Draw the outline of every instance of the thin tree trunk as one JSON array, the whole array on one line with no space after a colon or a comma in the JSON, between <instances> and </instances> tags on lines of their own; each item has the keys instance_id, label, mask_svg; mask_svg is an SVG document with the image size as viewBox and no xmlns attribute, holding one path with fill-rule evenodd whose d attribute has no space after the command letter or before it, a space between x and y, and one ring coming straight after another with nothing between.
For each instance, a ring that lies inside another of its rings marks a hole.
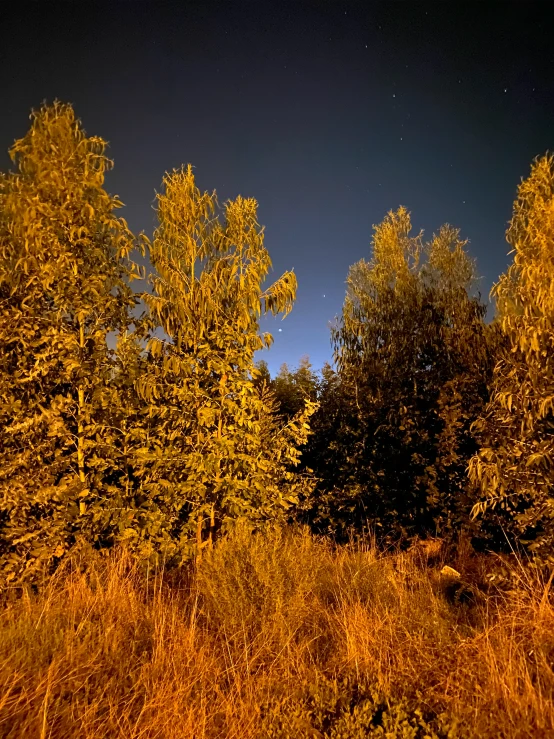
<instances>
[{"instance_id":1,"label":"thin tree trunk","mask_svg":"<svg viewBox=\"0 0 554 739\"><path fill-rule=\"evenodd\" d=\"M210 549L212 548L215 534L215 505L212 503L210 514L210 523L208 543L208 548Z\"/></svg>"},{"instance_id":2,"label":"thin tree trunk","mask_svg":"<svg viewBox=\"0 0 554 739\"><path fill-rule=\"evenodd\" d=\"M196 541L197 539L197 553L196 558L197 562L201 562L202 558L202 551L203 547L202 536L202 528L203 518L199 513L197 524Z\"/></svg>"},{"instance_id":3,"label":"thin tree trunk","mask_svg":"<svg viewBox=\"0 0 554 739\"><path fill-rule=\"evenodd\" d=\"M221 379L220 385L221 405L218 422L217 431L217 441L221 440L223 428L223 401L226 391L225 387L228 375L224 374ZM208 542L208 547L211 549L213 545L215 537L215 502L212 502L210 513L210 524ZM216 489L217 491L221 477L221 461L219 458L217 468Z\"/></svg>"},{"instance_id":4,"label":"thin tree trunk","mask_svg":"<svg viewBox=\"0 0 554 739\"><path fill-rule=\"evenodd\" d=\"M81 383L78 389L78 403L77 454L79 478L82 485L82 489L86 489L85 457L84 442L84 415L85 397L84 388ZM85 345L84 323L81 318L80 325L80 343L81 357L83 357ZM81 499L79 502L79 510L81 515L85 513L86 509L86 503Z\"/></svg>"}]
</instances>

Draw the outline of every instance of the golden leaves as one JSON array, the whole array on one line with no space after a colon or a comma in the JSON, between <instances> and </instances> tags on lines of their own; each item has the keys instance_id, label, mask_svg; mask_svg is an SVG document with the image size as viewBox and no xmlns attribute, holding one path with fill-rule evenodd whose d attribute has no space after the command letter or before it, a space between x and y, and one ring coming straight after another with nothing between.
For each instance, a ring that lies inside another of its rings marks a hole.
<instances>
[{"instance_id":1,"label":"golden leaves","mask_svg":"<svg viewBox=\"0 0 554 739\"><path fill-rule=\"evenodd\" d=\"M554 396L554 366L552 361L554 341L554 157L549 155L539 158L533 163L530 176L519 185L507 239L513 248L514 262L492 290L497 300L499 323L508 346L496 368L492 398L481 424L481 430L484 447L470 463L470 477L485 498L479 505L479 514L486 510L493 491L499 489L501 501L510 494L525 502L526 513L514 516L512 522L520 536L525 538L526 526L532 526L538 539L531 544L534 551L551 548L554 541L552 522L545 514L544 490L551 488L554 481L554 439L551 426ZM495 450L494 459L490 455L491 445Z\"/></svg>"}]
</instances>

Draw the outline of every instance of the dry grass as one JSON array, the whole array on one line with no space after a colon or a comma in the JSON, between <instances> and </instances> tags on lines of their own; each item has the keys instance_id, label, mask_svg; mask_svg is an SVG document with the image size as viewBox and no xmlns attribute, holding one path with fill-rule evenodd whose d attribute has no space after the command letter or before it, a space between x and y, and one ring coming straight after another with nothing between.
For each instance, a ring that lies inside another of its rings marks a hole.
<instances>
[{"instance_id":1,"label":"dry grass","mask_svg":"<svg viewBox=\"0 0 554 739\"><path fill-rule=\"evenodd\" d=\"M240 531L209 554L196 572L152 576L140 571L124 552L67 564L37 595L25 594L5 603L0 613L0 737L47 739L231 737L327 737L334 739L365 737L554 737L554 607L549 586L515 563L510 590L479 596L477 588L491 562L462 552L446 561L460 572L466 589L441 581L439 566L423 569L411 553L380 555L371 546L336 549L305 534L275 532L253 537Z\"/></svg>"}]
</instances>

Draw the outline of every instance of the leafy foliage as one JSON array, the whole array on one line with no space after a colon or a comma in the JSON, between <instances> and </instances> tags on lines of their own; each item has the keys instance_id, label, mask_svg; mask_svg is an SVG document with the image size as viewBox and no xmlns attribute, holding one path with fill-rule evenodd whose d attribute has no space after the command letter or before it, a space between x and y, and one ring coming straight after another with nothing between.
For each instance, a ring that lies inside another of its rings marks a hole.
<instances>
[{"instance_id":1,"label":"leafy foliage","mask_svg":"<svg viewBox=\"0 0 554 739\"><path fill-rule=\"evenodd\" d=\"M215 194L199 193L190 167L166 176L158 204L159 225L152 243L145 239L155 271L150 278L151 291L141 296L148 310L140 319L131 316L138 299L128 283L142 274L129 258L136 243L124 220L114 215L121 202L104 191L104 174L111 166L103 139L86 136L70 105L56 103L33 114L31 131L10 150L18 171L0 178L0 425L4 448L0 466L0 550L4 583L32 577L60 559L74 544L89 543L100 549L118 542L129 544L141 557L182 559L210 544L217 531L240 519L259 520L284 514L312 484L292 471L309 432L308 420L316 405L310 402L284 424L277 421L273 394L255 383L258 374L253 361L254 352L271 344L271 335L260 335L258 321L261 313L289 313L295 298L296 277L288 272L265 290L261 286L271 266L254 200L239 198L226 204L221 222Z\"/></svg>"},{"instance_id":2,"label":"leafy foliage","mask_svg":"<svg viewBox=\"0 0 554 739\"><path fill-rule=\"evenodd\" d=\"M317 476L323 467L322 508L327 510L323 517L335 529L349 524L360 528L366 521L405 536L424 532L449 533L468 517L465 465L476 447L469 428L487 398L495 331L484 324L485 307L474 294L475 270L457 230L445 225L425 244L420 233L412 237L410 215L401 207L375 228L371 261L362 260L351 268L342 316L335 326L333 336L338 373L336 378L329 377L321 401L323 424L333 436L316 454L317 462L310 460ZM317 416L313 427L320 433Z\"/></svg>"},{"instance_id":3,"label":"leafy foliage","mask_svg":"<svg viewBox=\"0 0 554 739\"><path fill-rule=\"evenodd\" d=\"M418 704L417 700L405 698L393 700L380 695L380 691L366 681L358 681L355 675L349 675L339 680L332 680L320 674L313 682L303 685L286 704L264 706L263 716L265 735L270 739L280 739L310 736L332 739L362 739L366 737L396 737L400 739L455 739L468 735L459 728L458 723L445 714L437 715Z\"/></svg>"},{"instance_id":4,"label":"leafy foliage","mask_svg":"<svg viewBox=\"0 0 554 739\"><path fill-rule=\"evenodd\" d=\"M200 192L190 166L165 175L157 209L159 224L152 241L135 239L116 211L123 204L104 190L104 176L111 166L103 139L87 136L71 107L57 102L32 114L31 130L9 151L17 170L0 176L0 514L1 582L14 584L49 568L77 544L89 543L99 549L123 542L143 559L180 561L201 554L217 535L241 521L253 529L263 522L302 519L316 529L344 539L350 528L378 527L389 538L468 533L488 540L502 526L536 553L552 558L554 540L553 469L554 458L553 301L554 158L537 159L530 176L520 187L507 237L515 252L514 264L494 289L499 315L491 325L484 322L486 309L475 289L476 271L457 230L445 224L428 242L413 232L409 213L402 207L374 228L372 257L350 267L344 308L332 331L336 370L326 365L318 376L305 356L294 370L284 365L272 381L266 363L254 361L256 352L271 345L272 337L259 331L262 314L289 314L296 296L296 277L289 271L266 288L271 263L254 199L238 197L220 207L215 193ZM129 283L143 274L130 258L133 248L146 245L153 269L147 291L138 296ZM141 297L146 310L138 319L132 312Z\"/></svg>"},{"instance_id":5,"label":"leafy foliage","mask_svg":"<svg viewBox=\"0 0 554 739\"><path fill-rule=\"evenodd\" d=\"M0 426L3 446L0 462L0 548L4 576L10 581L65 553L81 531L94 540L104 526L108 490L102 481L113 471L110 451L114 435L107 422L108 389L114 362L107 343L108 333L126 328L135 299L128 282L137 273L128 256L135 243L124 220L114 214L121 204L117 197L109 196L103 188L104 177L111 164L105 155L106 143L98 137L87 137L70 106L56 103L33 113L31 130L13 145L10 154L18 170L0 177Z\"/></svg>"},{"instance_id":6,"label":"leafy foliage","mask_svg":"<svg viewBox=\"0 0 554 739\"><path fill-rule=\"evenodd\" d=\"M319 392L319 380L313 369L308 356L303 356L300 360L298 367L291 370L286 363L282 364L278 373L271 385L277 400L279 412L284 418L290 419L303 409L306 399L316 402Z\"/></svg>"},{"instance_id":7,"label":"leafy foliage","mask_svg":"<svg viewBox=\"0 0 554 739\"><path fill-rule=\"evenodd\" d=\"M498 319L507 344L495 368L492 398L481 418L474 424L483 447L471 460L469 470L471 480L480 490L482 498L473 509L475 516L499 508L508 518L508 527L531 551L554 561L554 209L554 158L548 155L535 161L529 177L520 184L507 237L514 251L513 264L492 290L497 302Z\"/></svg>"},{"instance_id":8,"label":"leafy foliage","mask_svg":"<svg viewBox=\"0 0 554 739\"><path fill-rule=\"evenodd\" d=\"M255 372L253 378L253 383L255 387L260 389L264 387L264 386L268 388L271 386L271 377L269 369L266 360L259 360L255 362Z\"/></svg>"},{"instance_id":9,"label":"leafy foliage","mask_svg":"<svg viewBox=\"0 0 554 739\"><path fill-rule=\"evenodd\" d=\"M156 271L151 278L152 292L142 296L149 310L151 335L148 342L148 363L135 383L148 419L142 430L142 444L136 451L134 467L140 486L143 513L126 530L126 539L148 556L156 552L171 557L186 557L212 543L217 531L240 519L261 520L282 514L297 501L298 492L310 487L308 482L294 475L290 468L298 463L298 445L304 443L309 431L308 420L316 407L310 402L285 425L275 423L272 395L255 384L254 352L271 344L271 335L260 335L258 321L262 313L289 313L297 290L294 273L287 273L266 289L261 288L271 264L257 220L257 203L240 197L225 204L223 221L218 216L216 195L198 191L191 166L166 176L163 193L158 196L159 225L150 248L150 259Z\"/></svg>"}]
</instances>

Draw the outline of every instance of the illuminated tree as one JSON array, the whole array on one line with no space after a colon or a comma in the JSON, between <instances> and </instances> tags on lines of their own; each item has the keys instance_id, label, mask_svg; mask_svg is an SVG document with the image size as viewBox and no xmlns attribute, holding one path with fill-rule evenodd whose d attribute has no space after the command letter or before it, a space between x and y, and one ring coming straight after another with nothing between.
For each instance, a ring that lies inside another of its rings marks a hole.
<instances>
[{"instance_id":1,"label":"illuminated tree","mask_svg":"<svg viewBox=\"0 0 554 739\"><path fill-rule=\"evenodd\" d=\"M221 220L215 195L199 192L190 166L165 176L163 193L157 197L159 225L150 248L150 259L155 269L151 279L152 293L143 295L150 314L152 336L148 343L149 361L136 386L145 406L152 431L144 432L143 446L136 455L135 468L145 500L141 526L130 524L126 539L146 555L159 553L178 558L200 553L205 545L210 545L218 530L239 519L263 520L285 511L297 500L298 491L307 484L288 470L299 460L297 446L305 441L313 405L309 405L283 428L272 425L273 404L264 388L255 388L254 352L272 344L270 334L260 335L258 322L261 313L289 313L297 291L294 273L286 273L265 291L262 287L271 265L257 218L257 201L240 197L226 203Z\"/></svg>"},{"instance_id":2,"label":"illuminated tree","mask_svg":"<svg viewBox=\"0 0 554 739\"><path fill-rule=\"evenodd\" d=\"M260 360L255 363L256 372L253 378L254 386L261 389L264 385L269 388L271 385L271 377L269 369L266 360Z\"/></svg>"},{"instance_id":3,"label":"illuminated tree","mask_svg":"<svg viewBox=\"0 0 554 739\"><path fill-rule=\"evenodd\" d=\"M475 425L482 443L481 451L472 458L469 469L470 477L483 496L473 509L476 516L498 508L508 515L512 531L538 555L554 559L554 158L548 154L534 162L530 175L519 187L507 238L514 251L514 262L492 290L497 302L499 323L508 345L495 368L493 394L484 414Z\"/></svg>"},{"instance_id":4,"label":"illuminated tree","mask_svg":"<svg viewBox=\"0 0 554 739\"><path fill-rule=\"evenodd\" d=\"M114 214L122 203L103 189L104 177L111 164L105 155L106 143L100 138L86 136L70 105L54 104L32 114L31 130L11 148L10 155L18 170L0 177L0 434L3 442L0 460L0 549L5 579L13 580L62 555L81 535L93 539L102 526L107 504L102 480L109 473L111 434L105 421L106 394L113 368L107 335L129 325L129 309L136 303L128 283L135 271L127 256L135 245L124 221Z\"/></svg>"}]
</instances>

